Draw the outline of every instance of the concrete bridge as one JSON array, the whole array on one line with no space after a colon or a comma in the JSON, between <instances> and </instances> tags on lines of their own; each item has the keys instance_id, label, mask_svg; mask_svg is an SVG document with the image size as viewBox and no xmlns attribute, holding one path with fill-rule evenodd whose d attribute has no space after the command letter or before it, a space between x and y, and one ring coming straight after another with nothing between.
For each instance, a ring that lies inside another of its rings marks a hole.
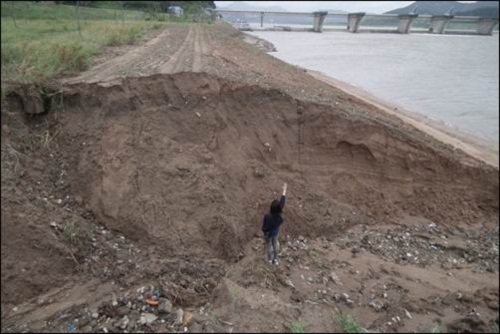
<instances>
[{"instance_id":1,"label":"concrete bridge","mask_svg":"<svg viewBox=\"0 0 500 334\"><path fill-rule=\"evenodd\" d=\"M385 18L397 20L397 25L396 30L375 30L378 32L396 32L404 34L408 34L411 30L412 23L418 18L430 19L428 30L422 32L437 34L442 34L446 33L446 26L451 22L466 22L476 24L476 29L472 34L483 35L492 35L494 29L498 23L498 19L494 19L468 16L438 15L430 16L432 15L404 14L400 15L394 14L367 14L363 12L342 14L336 13L329 13L325 11L315 12L287 12L265 11L246 11L224 10L215 10L223 20L225 16L238 14L247 15L255 15L260 16L260 26L264 31L264 18L266 15L279 16L291 16L312 17L312 27L307 31L322 32L324 29L324 23L327 17L341 18L345 19L347 23L346 30L355 33L360 31L363 20L367 18ZM295 29L291 27L281 26L277 26L271 30L279 29L288 30L305 30L303 29ZM467 31L459 31L454 33L470 34L472 33Z\"/></svg>"}]
</instances>

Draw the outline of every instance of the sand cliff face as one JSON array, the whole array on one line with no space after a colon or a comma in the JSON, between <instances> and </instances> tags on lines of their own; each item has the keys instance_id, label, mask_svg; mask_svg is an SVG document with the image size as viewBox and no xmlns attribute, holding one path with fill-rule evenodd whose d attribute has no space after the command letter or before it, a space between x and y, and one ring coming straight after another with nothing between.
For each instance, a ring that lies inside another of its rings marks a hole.
<instances>
[{"instance_id":1,"label":"sand cliff face","mask_svg":"<svg viewBox=\"0 0 500 334\"><path fill-rule=\"evenodd\" d=\"M74 280L89 275L105 281L113 278L126 287L175 272L165 259L206 261L213 260L230 271L230 282L220 280L221 270L197 270L188 266L182 279L175 276L165 290L179 289L192 297L183 300L209 300L206 294L218 285L218 302L239 289L277 288L274 281L285 281L291 267L272 272L276 277L271 285L262 287L260 277L269 274L259 263L261 218L282 182L288 182L290 188L282 235L289 235L289 252L295 251L292 240L299 237L337 240L356 227L411 226L414 222L443 226L452 230L473 228L480 223L490 227L498 222L498 170L452 149L399 120L378 112L371 106L312 78L302 71L280 62L242 43L233 31L224 27L201 28L196 26L175 34L166 33L119 59L111 59L77 78L67 80L54 97L49 111L22 123L20 113L2 113L2 119L11 121L2 133L2 182L2 198L8 204L2 207L2 302L9 306L54 288L40 279L51 275L64 282L63 276L74 272ZM185 278L202 278L211 290L206 292L182 283ZM137 71L138 77L119 77L124 64ZM11 107L22 109L24 96L12 94ZM297 254L291 263L307 262L311 254ZM37 273L19 284L28 266ZM166 42L179 47L162 53ZM34 253L45 261L30 263ZM489 257L489 264L498 263L498 255ZM102 230L120 235L117 241ZM9 313L11 325L20 319ZM70 221L79 228L73 231L66 224ZM327 270L333 261L325 256ZM4 237L4 229L16 238ZM18 243L29 236L30 243ZM26 228L26 221L33 225L31 230ZM244 303L254 304L250 297ZM18 301L19 291L25 291Z\"/></svg>"},{"instance_id":2,"label":"sand cliff face","mask_svg":"<svg viewBox=\"0 0 500 334\"><path fill-rule=\"evenodd\" d=\"M278 90L245 85L201 73L181 73L128 79L108 87L101 87L97 84L79 84L67 87L64 97L66 111L59 118L65 131L63 142L67 143L68 161L74 159L72 174L74 188L97 216L111 226L139 239L153 240L171 249L229 258L236 256L259 229L259 218L282 179L289 183L292 190L288 220L296 233L316 237L336 228L335 221L326 221L314 198L320 195L336 211L334 202L360 210L361 216L389 222L400 219L406 215L418 215L430 220L448 224L471 224L494 215L497 209L495 170L461 165L435 150L408 138L396 128L334 107L300 101ZM75 157L73 145L85 142L85 148Z\"/></svg>"}]
</instances>

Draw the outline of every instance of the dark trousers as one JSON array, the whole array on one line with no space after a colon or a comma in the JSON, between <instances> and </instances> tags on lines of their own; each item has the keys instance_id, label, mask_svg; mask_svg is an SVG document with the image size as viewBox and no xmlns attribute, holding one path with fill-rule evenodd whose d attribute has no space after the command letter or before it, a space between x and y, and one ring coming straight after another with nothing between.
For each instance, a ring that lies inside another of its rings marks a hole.
<instances>
[{"instance_id":1,"label":"dark trousers","mask_svg":"<svg viewBox=\"0 0 500 334\"><path fill-rule=\"evenodd\" d=\"M272 261L277 260L279 251L279 246L278 237L277 235L273 237L265 237L267 253L267 257L268 261Z\"/></svg>"}]
</instances>

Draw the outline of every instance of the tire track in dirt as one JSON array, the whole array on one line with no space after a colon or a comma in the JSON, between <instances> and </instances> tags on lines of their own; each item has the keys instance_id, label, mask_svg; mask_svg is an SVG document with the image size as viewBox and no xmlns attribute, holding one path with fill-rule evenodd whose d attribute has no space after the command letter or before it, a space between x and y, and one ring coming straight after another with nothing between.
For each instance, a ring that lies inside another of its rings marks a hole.
<instances>
[{"instance_id":1,"label":"tire track in dirt","mask_svg":"<svg viewBox=\"0 0 500 334\"><path fill-rule=\"evenodd\" d=\"M69 84L84 81L92 82L99 81L103 81L111 78L115 76L125 69L129 69L135 66L138 61L144 61L144 59L147 55L151 55L155 50L160 41L168 39L168 38L171 33L168 29L166 29L156 37L150 40L144 45L134 49L121 56L112 59L94 67L75 78L64 80L63 83L67 83Z\"/></svg>"},{"instance_id":2,"label":"tire track in dirt","mask_svg":"<svg viewBox=\"0 0 500 334\"><path fill-rule=\"evenodd\" d=\"M208 32L204 29L200 29L200 37L199 37L201 57L201 71L206 71L208 70L207 66L210 62L209 58L212 54L212 46L211 41L212 43L211 37L209 32Z\"/></svg>"},{"instance_id":3,"label":"tire track in dirt","mask_svg":"<svg viewBox=\"0 0 500 334\"><path fill-rule=\"evenodd\" d=\"M160 73L173 73L182 71L185 61L189 58L190 54L189 49L191 48L188 46L194 42L194 28L190 26L189 31L184 41L181 46L174 54L167 63L160 68Z\"/></svg>"},{"instance_id":4,"label":"tire track in dirt","mask_svg":"<svg viewBox=\"0 0 500 334\"><path fill-rule=\"evenodd\" d=\"M201 56L202 50L201 43L200 39L202 39L200 32L200 28L196 25L195 30L194 46L192 71L196 72L200 72L201 68Z\"/></svg>"},{"instance_id":5,"label":"tire track in dirt","mask_svg":"<svg viewBox=\"0 0 500 334\"><path fill-rule=\"evenodd\" d=\"M111 80L121 76L138 76L149 75L160 72L163 66L174 61L173 59L188 41L189 37L187 28L172 27L167 28L154 38L142 45L140 45L120 56L111 59L93 67L85 72L76 77L62 80L62 84L71 84L81 82L103 82Z\"/></svg>"},{"instance_id":6,"label":"tire track in dirt","mask_svg":"<svg viewBox=\"0 0 500 334\"><path fill-rule=\"evenodd\" d=\"M201 44L201 51L203 56L207 56L210 55L211 43L210 34L209 34L204 30L202 28L201 33L201 40L200 38Z\"/></svg>"},{"instance_id":7,"label":"tire track in dirt","mask_svg":"<svg viewBox=\"0 0 500 334\"><path fill-rule=\"evenodd\" d=\"M208 33L203 31L203 28L197 25L191 25L188 29L187 27L179 28L168 28L146 43L137 47L118 57L113 58L98 65L83 73L76 77L62 80L62 84L72 84L80 82L104 82L111 81L119 77L130 76L143 76L158 73L168 74L186 71L201 72L207 64L205 57L210 56L210 37Z\"/></svg>"}]
</instances>

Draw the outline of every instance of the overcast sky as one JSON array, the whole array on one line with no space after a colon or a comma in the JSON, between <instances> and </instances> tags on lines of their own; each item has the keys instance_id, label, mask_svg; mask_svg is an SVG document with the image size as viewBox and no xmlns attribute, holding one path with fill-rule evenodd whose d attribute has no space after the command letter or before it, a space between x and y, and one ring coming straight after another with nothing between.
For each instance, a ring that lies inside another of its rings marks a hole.
<instances>
[{"instance_id":1,"label":"overcast sky","mask_svg":"<svg viewBox=\"0 0 500 334\"><path fill-rule=\"evenodd\" d=\"M279 6L288 11L311 11L323 9L340 10L351 12L355 12L359 11L375 13L383 13L390 10L406 6L412 3L414 1L243 1L254 6L264 7L267 6ZM215 1L217 6L226 6L235 1ZM473 1L459 1L462 2L475 2Z\"/></svg>"}]
</instances>

